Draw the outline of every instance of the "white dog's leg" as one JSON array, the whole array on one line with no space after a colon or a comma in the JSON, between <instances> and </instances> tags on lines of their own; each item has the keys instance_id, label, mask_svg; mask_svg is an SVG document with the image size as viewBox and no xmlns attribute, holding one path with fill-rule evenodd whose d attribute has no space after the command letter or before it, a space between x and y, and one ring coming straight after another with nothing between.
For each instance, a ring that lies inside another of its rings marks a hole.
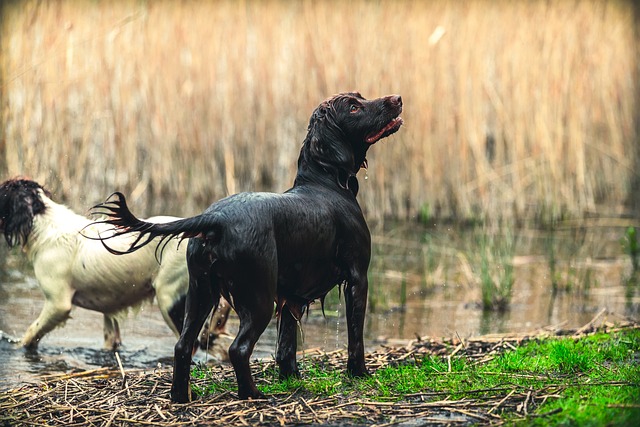
<instances>
[{"instance_id":1,"label":"white dog's leg","mask_svg":"<svg viewBox=\"0 0 640 427\"><path fill-rule=\"evenodd\" d=\"M169 326L176 336L179 336L178 326L175 324L176 320L172 318L171 314L172 310L180 312L180 311L173 307L179 304L184 305L184 298L174 300L171 295L167 295L163 293L157 293L156 295L158 306L163 317L167 325ZM182 309L180 314L183 316L184 309Z\"/></svg>"},{"instance_id":2,"label":"white dog's leg","mask_svg":"<svg viewBox=\"0 0 640 427\"><path fill-rule=\"evenodd\" d=\"M117 318L108 314L104 314L103 330L104 334L104 348L110 350L116 350L121 344L121 338L119 324Z\"/></svg>"},{"instance_id":3,"label":"white dog's leg","mask_svg":"<svg viewBox=\"0 0 640 427\"><path fill-rule=\"evenodd\" d=\"M157 304L165 321L177 337L180 335L179 329L183 326L177 322L181 323L184 316L184 309L186 289L188 288L188 273L185 260L184 255L180 256L173 252L165 252L163 262L155 279L153 285L156 295Z\"/></svg>"},{"instance_id":4,"label":"white dog's leg","mask_svg":"<svg viewBox=\"0 0 640 427\"><path fill-rule=\"evenodd\" d=\"M44 306L39 316L30 326L21 340L21 345L30 349L36 349L41 338L53 329L66 321L69 317L72 305L70 297L67 301L59 301L45 300Z\"/></svg>"}]
</instances>

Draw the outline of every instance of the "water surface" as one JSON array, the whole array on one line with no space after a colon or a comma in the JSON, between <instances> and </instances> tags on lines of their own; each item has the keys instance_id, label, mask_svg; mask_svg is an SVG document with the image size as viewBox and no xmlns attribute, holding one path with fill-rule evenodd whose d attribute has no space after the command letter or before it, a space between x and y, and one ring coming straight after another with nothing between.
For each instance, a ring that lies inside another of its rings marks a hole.
<instances>
[{"instance_id":1,"label":"water surface","mask_svg":"<svg viewBox=\"0 0 640 427\"><path fill-rule=\"evenodd\" d=\"M375 349L379 344L425 337L477 336L482 334L533 331L546 327L578 328L606 309L600 320L638 319L640 307L639 286L631 281L631 263L621 244L624 227L566 227L553 232L533 230L497 231L439 226L427 228L414 224L402 224L386 229L374 230L374 250L370 274L369 307L365 332L367 349ZM19 338L39 313L44 298L31 271L19 250L8 252L2 243L5 262L0 275L0 387L4 389L37 380L43 374L117 366L113 352L102 350L102 314L76 308L64 327L58 328L43 338L37 352L30 353L12 343L10 338ZM171 364L175 338L164 322L155 305L149 304L130 314L122 327L124 345L119 353L125 368L152 368ZM313 305L301 325L304 352L319 349L329 351L346 348L346 324L343 299L336 289L328 296L323 317L319 302ZM513 266L513 283L512 296L506 312L482 311L482 266L483 258L496 282ZM253 357L272 358L275 353L276 323L274 319L258 344ZM238 329L237 320L232 317L229 327L231 333ZM196 356L199 361L211 361L205 353Z\"/></svg>"}]
</instances>

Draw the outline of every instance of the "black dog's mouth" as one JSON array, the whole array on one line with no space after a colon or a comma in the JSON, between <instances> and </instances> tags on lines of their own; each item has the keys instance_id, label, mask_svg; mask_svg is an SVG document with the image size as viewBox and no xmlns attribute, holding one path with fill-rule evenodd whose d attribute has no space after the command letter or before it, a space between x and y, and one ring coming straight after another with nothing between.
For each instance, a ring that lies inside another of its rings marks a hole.
<instances>
[{"instance_id":1,"label":"black dog's mouth","mask_svg":"<svg viewBox=\"0 0 640 427\"><path fill-rule=\"evenodd\" d=\"M398 131L403 123L403 119L400 117L396 117L386 124L383 128L376 132L367 136L365 139L366 143L373 144L382 139Z\"/></svg>"}]
</instances>

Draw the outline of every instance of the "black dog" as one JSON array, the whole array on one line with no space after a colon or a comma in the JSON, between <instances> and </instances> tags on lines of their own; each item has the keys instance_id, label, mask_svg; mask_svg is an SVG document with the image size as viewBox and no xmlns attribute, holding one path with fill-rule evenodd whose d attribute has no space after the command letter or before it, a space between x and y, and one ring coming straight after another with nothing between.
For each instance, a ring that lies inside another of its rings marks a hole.
<instances>
[{"instance_id":1,"label":"black dog","mask_svg":"<svg viewBox=\"0 0 640 427\"><path fill-rule=\"evenodd\" d=\"M215 202L201 215L164 224L154 224L137 219L129 210L122 193L114 193L115 199L96 206L95 212L109 215L105 222L115 226L116 235L135 232L140 233L129 249L121 253L130 253L146 245L159 236L189 238L187 257L190 280L184 328L175 348L175 361L171 397L174 402L190 401L189 376L193 343L208 314L218 303L221 294L230 301L240 319L239 333L228 350L236 374L239 398L264 398L256 387L250 372L249 359L256 342L269 323L275 306L279 319L277 358L281 377L300 376L296 361L296 323L312 301L323 298L336 285L344 284L348 327L348 353L347 372L355 377L367 375L364 358L363 330L368 288L367 272L371 254L371 236L356 197L358 189L356 174L366 162L366 151L377 141L396 132L401 126L402 101L400 96L391 96L367 101L359 93L344 93L326 100L313 112L298 161L298 170L293 187L283 194L263 193L240 193Z\"/></svg>"}]
</instances>

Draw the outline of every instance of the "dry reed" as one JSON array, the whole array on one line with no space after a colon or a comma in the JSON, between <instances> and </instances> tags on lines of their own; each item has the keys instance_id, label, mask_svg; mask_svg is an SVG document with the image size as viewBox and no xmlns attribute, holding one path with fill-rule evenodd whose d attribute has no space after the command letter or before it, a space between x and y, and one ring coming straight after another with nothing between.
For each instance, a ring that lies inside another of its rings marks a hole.
<instances>
[{"instance_id":1,"label":"dry reed","mask_svg":"<svg viewBox=\"0 0 640 427\"><path fill-rule=\"evenodd\" d=\"M324 98L339 91L358 90L368 98L399 92L405 101L405 128L371 151L368 180L362 180L360 198L369 219L415 217L421 209L432 218L455 217L553 218L594 212L619 213L639 172L636 127L637 59L632 2L582 1L551 2L467 1L294 2L272 1L116 2L13 2L3 8L2 45L2 138L0 167L4 176L28 175L42 182L77 209L85 209L117 189L131 195L135 212L192 215L223 195L245 190L284 191L292 183L297 155L311 110Z\"/></svg>"}]
</instances>

